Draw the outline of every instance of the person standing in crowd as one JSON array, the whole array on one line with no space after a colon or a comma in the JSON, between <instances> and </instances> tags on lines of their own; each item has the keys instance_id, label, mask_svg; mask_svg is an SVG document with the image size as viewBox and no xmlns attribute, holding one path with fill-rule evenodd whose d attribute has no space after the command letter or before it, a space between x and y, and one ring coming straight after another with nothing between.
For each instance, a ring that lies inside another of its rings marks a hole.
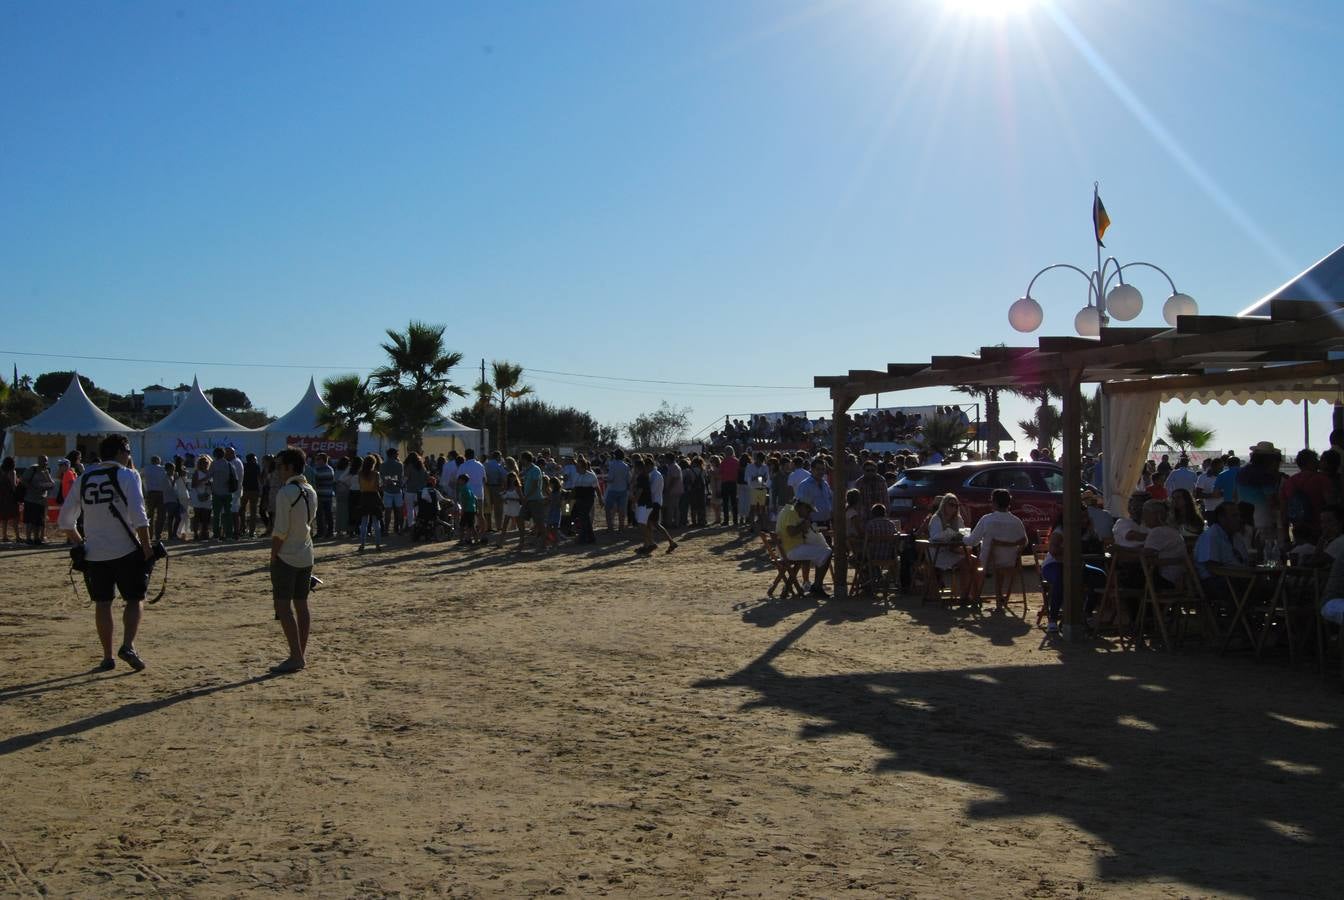
<instances>
[{"instance_id":1,"label":"person standing in crowd","mask_svg":"<svg viewBox=\"0 0 1344 900\"><path fill-rule=\"evenodd\" d=\"M333 468L334 472L334 479L333 490L335 499L333 517L333 527L335 535L343 535L348 531L349 516L350 484L348 476L349 459L343 456L336 460Z\"/></svg>"},{"instance_id":2,"label":"person standing in crowd","mask_svg":"<svg viewBox=\"0 0 1344 900\"><path fill-rule=\"evenodd\" d=\"M752 532L767 530L767 512L769 501L770 472L765 460L765 453L756 450L751 462L746 465L744 477L747 485L749 506L747 518L749 527Z\"/></svg>"},{"instance_id":3,"label":"person standing in crowd","mask_svg":"<svg viewBox=\"0 0 1344 900\"><path fill-rule=\"evenodd\" d=\"M270 570L275 618L279 621L288 646L289 657L269 669L272 674L287 674L301 671L306 665L306 651L311 623L308 599L314 562L313 531L319 498L303 476L306 461L304 451L291 446L277 454L277 468L282 484L277 500L277 509L271 536Z\"/></svg>"},{"instance_id":4,"label":"person standing in crowd","mask_svg":"<svg viewBox=\"0 0 1344 900\"><path fill-rule=\"evenodd\" d=\"M72 471L78 476L83 474L85 470L82 460L82 453L80 449L74 449L67 456L71 466Z\"/></svg>"},{"instance_id":5,"label":"person standing in crowd","mask_svg":"<svg viewBox=\"0 0 1344 900\"><path fill-rule=\"evenodd\" d=\"M113 625L111 605L119 591L125 605L123 617L123 639L116 655L138 672L147 667L134 646L142 615L141 605L148 590L149 573L154 557L140 475L133 468L128 437L120 433L103 439L99 448L100 463L89 467L61 507L58 524L73 545L72 556L83 555L85 583L95 607L95 623L103 654L100 670L116 668L112 653ZM83 517L83 535L77 525Z\"/></svg>"},{"instance_id":6,"label":"person standing in crowd","mask_svg":"<svg viewBox=\"0 0 1344 900\"><path fill-rule=\"evenodd\" d=\"M210 473L212 504L212 528L215 539L220 540L236 538L233 528L233 517L231 511L233 484L235 477L234 471L225 458L225 449L217 446L213 452L213 460L210 466Z\"/></svg>"},{"instance_id":7,"label":"person standing in crowd","mask_svg":"<svg viewBox=\"0 0 1344 900\"><path fill-rule=\"evenodd\" d=\"M1218 476L1222 473L1224 461L1221 456L1213 456L1208 461L1208 467L1198 476L1193 494L1202 507L1206 515L1211 518L1214 510L1219 502L1216 496L1216 483Z\"/></svg>"},{"instance_id":8,"label":"person standing in crowd","mask_svg":"<svg viewBox=\"0 0 1344 900\"><path fill-rule=\"evenodd\" d=\"M55 482L49 468L49 461L47 455L40 455L35 464L27 469L23 477L24 495L24 515L27 544L38 545L46 543L45 535L48 499L55 487Z\"/></svg>"},{"instance_id":9,"label":"person standing in crowd","mask_svg":"<svg viewBox=\"0 0 1344 900\"><path fill-rule=\"evenodd\" d=\"M329 464L326 452L320 452L315 455L313 469L313 479L310 485L316 499L316 539L329 539L335 536L335 522L334 513L336 472Z\"/></svg>"},{"instance_id":10,"label":"person standing in crowd","mask_svg":"<svg viewBox=\"0 0 1344 900\"><path fill-rule=\"evenodd\" d=\"M819 455L812 460L809 477L798 484L795 490L795 496L806 500L811 510L812 522L816 525L826 525L832 517L833 501L832 490L827 478L827 466L825 458Z\"/></svg>"},{"instance_id":11,"label":"person standing in crowd","mask_svg":"<svg viewBox=\"0 0 1344 900\"><path fill-rule=\"evenodd\" d=\"M13 542L20 542L19 513L19 491L20 483L14 458L7 455L0 464L0 541L10 542L10 529L13 528Z\"/></svg>"},{"instance_id":12,"label":"person standing in crowd","mask_svg":"<svg viewBox=\"0 0 1344 900\"><path fill-rule=\"evenodd\" d=\"M480 533L478 527L478 501L471 487L469 476L459 470L455 492L460 515L459 522L459 545L470 546L480 541Z\"/></svg>"},{"instance_id":13,"label":"person standing in crowd","mask_svg":"<svg viewBox=\"0 0 1344 900\"><path fill-rule=\"evenodd\" d=\"M169 540L180 539L184 533L182 517L190 511L190 491L186 474L179 464L175 462L168 465L169 486L165 501L165 513Z\"/></svg>"},{"instance_id":14,"label":"person standing in crowd","mask_svg":"<svg viewBox=\"0 0 1344 900\"><path fill-rule=\"evenodd\" d=\"M404 531L413 532L420 493L427 485L430 474L427 470L425 462L418 452L408 451L404 464L403 494L404 520Z\"/></svg>"},{"instance_id":15,"label":"person standing in crowd","mask_svg":"<svg viewBox=\"0 0 1344 900\"><path fill-rule=\"evenodd\" d=\"M655 528L661 531L668 541L667 553L673 552L678 546L665 527L661 524L660 513L663 479L657 468L656 461L652 455L636 455L633 470L635 477L636 522L641 526L644 541L635 552L646 556L656 550L658 543L655 538Z\"/></svg>"},{"instance_id":16,"label":"person standing in crowd","mask_svg":"<svg viewBox=\"0 0 1344 900\"><path fill-rule=\"evenodd\" d=\"M360 545L358 550L363 551L370 531L374 531L375 549L381 549L385 501L382 494L382 482L380 470L380 460L376 454L370 453L364 457L360 470L359 478L361 521L359 528Z\"/></svg>"},{"instance_id":17,"label":"person standing in crowd","mask_svg":"<svg viewBox=\"0 0 1344 900\"><path fill-rule=\"evenodd\" d=\"M387 457L379 469L383 495L384 511L383 532L388 535L401 533L403 525L403 492L404 464L400 461L398 448L388 448Z\"/></svg>"},{"instance_id":18,"label":"person standing in crowd","mask_svg":"<svg viewBox=\"0 0 1344 900\"><path fill-rule=\"evenodd\" d=\"M722 511L721 515L722 525L739 525L738 488L739 463L735 447L729 445L718 467Z\"/></svg>"},{"instance_id":19,"label":"person standing in crowd","mask_svg":"<svg viewBox=\"0 0 1344 900\"><path fill-rule=\"evenodd\" d=\"M225 459L233 473L229 502L229 508L233 531L231 536L235 541L242 537L242 526L241 503L244 468L244 463L233 446L225 447Z\"/></svg>"},{"instance_id":20,"label":"person standing in crowd","mask_svg":"<svg viewBox=\"0 0 1344 900\"><path fill-rule=\"evenodd\" d=\"M256 536L256 527L261 498L262 484L261 465L255 453L248 452L245 457L241 482L240 526L245 524L249 538Z\"/></svg>"},{"instance_id":21,"label":"person standing in crowd","mask_svg":"<svg viewBox=\"0 0 1344 900\"><path fill-rule=\"evenodd\" d=\"M147 513L149 517L151 534L154 540L161 540L166 518L165 508L169 489L167 472L159 455L153 455L142 474L142 483L144 488Z\"/></svg>"},{"instance_id":22,"label":"person standing in crowd","mask_svg":"<svg viewBox=\"0 0 1344 900\"><path fill-rule=\"evenodd\" d=\"M203 454L197 458L191 477L191 500L193 531L193 540L198 541L208 541L211 535L211 522L213 507L213 480L210 470L212 458Z\"/></svg>"},{"instance_id":23,"label":"person standing in crowd","mask_svg":"<svg viewBox=\"0 0 1344 900\"><path fill-rule=\"evenodd\" d=\"M1237 481L1240 475L1241 461L1235 455L1226 457L1223 469L1216 479L1213 496L1214 506L1226 502L1239 503L1237 487ZM1206 510L1210 508L1206 502Z\"/></svg>"},{"instance_id":24,"label":"person standing in crowd","mask_svg":"<svg viewBox=\"0 0 1344 900\"><path fill-rule=\"evenodd\" d=\"M510 526L515 525L518 531L519 539L518 551L523 551L526 534L522 519L522 492L521 483L517 473L512 471L506 471L504 486L501 493L502 518L496 539L496 548L502 548Z\"/></svg>"},{"instance_id":25,"label":"person standing in crowd","mask_svg":"<svg viewBox=\"0 0 1344 900\"><path fill-rule=\"evenodd\" d=\"M577 543L584 544L597 543L593 526L593 509L600 493L599 481L585 456L581 454L576 459L576 472L574 478L574 521L577 532Z\"/></svg>"},{"instance_id":26,"label":"person standing in crowd","mask_svg":"<svg viewBox=\"0 0 1344 900\"><path fill-rule=\"evenodd\" d=\"M606 465L606 490L604 502L606 525L608 532L613 531L614 523L619 523L619 530L624 531L627 521L626 513L630 482L630 467L625 461L624 451L618 447L612 453Z\"/></svg>"},{"instance_id":27,"label":"person standing in crowd","mask_svg":"<svg viewBox=\"0 0 1344 900\"><path fill-rule=\"evenodd\" d=\"M1190 467L1190 458L1186 455L1181 453L1175 466L1168 474L1164 484L1169 495L1178 490L1185 490L1193 494L1198 481L1198 473Z\"/></svg>"},{"instance_id":28,"label":"person standing in crowd","mask_svg":"<svg viewBox=\"0 0 1344 900\"><path fill-rule=\"evenodd\" d=\"M1304 448L1295 458L1299 471L1283 482L1280 499L1280 537L1286 548L1290 535L1294 544L1315 544L1319 538L1321 527L1321 512L1332 498L1332 485L1329 479L1320 472L1319 458L1315 452Z\"/></svg>"},{"instance_id":29,"label":"person standing in crowd","mask_svg":"<svg viewBox=\"0 0 1344 900\"><path fill-rule=\"evenodd\" d=\"M678 461L676 454L670 452L664 455L664 462L666 471L662 473L664 477L664 498L662 520L669 529L682 527L683 523L680 517L681 501L684 492L683 473Z\"/></svg>"},{"instance_id":30,"label":"person standing in crowd","mask_svg":"<svg viewBox=\"0 0 1344 900\"><path fill-rule=\"evenodd\" d=\"M703 458L697 454L691 458L690 463L683 476L683 483L687 504L688 522L690 526L703 528L706 524L706 504L708 489L708 480L705 472Z\"/></svg>"},{"instance_id":31,"label":"person standing in crowd","mask_svg":"<svg viewBox=\"0 0 1344 900\"><path fill-rule=\"evenodd\" d=\"M475 518L476 529L482 540L489 529L489 525L485 502L486 493L485 480L485 467L476 457L476 451L472 448L466 448L464 458L457 468L459 477L465 474L476 501L477 514Z\"/></svg>"},{"instance_id":32,"label":"person standing in crowd","mask_svg":"<svg viewBox=\"0 0 1344 900\"><path fill-rule=\"evenodd\" d=\"M1237 499L1239 503L1251 503L1254 507L1254 530L1268 540L1274 540L1278 534L1280 514L1280 491L1282 452L1269 441L1262 441L1250 449L1249 464L1238 472L1236 483Z\"/></svg>"},{"instance_id":33,"label":"person standing in crowd","mask_svg":"<svg viewBox=\"0 0 1344 900\"><path fill-rule=\"evenodd\" d=\"M484 465L487 506L489 514L486 524L486 531L499 531L503 526L503 494L506 472L502 462L502 453L498 450L493 450Z\"/></svg>"},{"instance_id":34,"label":"person standing in crowd","mask_svg":"<svg viewBox=\"0 0 1344 900\"><path fill-rule=\"evenodd\" d=\"M345 525L345 531L352 538L358 535L363 513L363 503L360 483L362 460L359 456L351 456L348 461L346 476L348 484L348 518Z\"/></svg>"},{"instance_id":35,"label":"person standing in crowd","mask_svg":"<svg viewBox=\"0 0 1344 900\"><path fill-rule=\"evenodd\" d=\"M541 467L537 465L531 452L525 451L518 457L522 468L522 485L524 513L531 520L534 540L538 549L545 549L545 526L546 504L542 480L544 476Z\"/></svg>"}]
</instances>

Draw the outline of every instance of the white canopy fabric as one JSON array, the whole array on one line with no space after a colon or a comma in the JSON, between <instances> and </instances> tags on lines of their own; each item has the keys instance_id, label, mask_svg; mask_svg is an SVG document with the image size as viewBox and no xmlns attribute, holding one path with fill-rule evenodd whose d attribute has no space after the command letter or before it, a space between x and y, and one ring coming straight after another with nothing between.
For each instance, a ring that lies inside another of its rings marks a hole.
<instances>
[{"instance_id":1,"label":"white canopy fabric","mask_svg":"<svg viewBox=\"0 0 1344 900\"><path fill-rule=\"evenodd\" d=\"M319 424L318 417L325 407L324 401L317 389L314 380L310 378L309 386L302 399L288 412L262 429L269 434L286 436L297 435L320 437L326 434L325 429Z\"/></svg>"},{"instance_id":2,"label":"white canopy fabric","mask_svg":"<svg viewBox=\"0 0 1344 900\"><path fill-rule=\"evenodd\" d=\"M72 377L70 385L54 404L25 423L15 426L13 430L35 434L82 434L131 433L137 430L120 422L96 406L86 394L76 372Z\"/></svg>"},{"instance_id":3,"label":"white canopy fabric","mask_svg":"<svg viewBox=\"0 0 1344 900\"><path fill-rule=\"evenodd\" d=\"M163 419L141 432L143 458L147 459L155 455L168 460L178 456L209 454L217 447L232 447L239 453L264 452L265 440L264 433L246 428L226 416L215 407L201 389L197 380L193 379L191 391L179 407Z\"/></svg>"},{"instance_id":4,"label":"white canopy fabric","mask_svg":"<svg viewBox=\"0 0 1344 900\"><path fill-rule=\"evenodd\" d=\"M1240 317L1257 316L1269 316L1271 300L1311 301L1320 304L1325 312L1344 300L1344 244L1297 276L1249 306L1239 314Z\"/></svg>"},{"instance_id":5,"label":"white canopy fabric","mask_svg":"<svg viewBox=\"0 0 1344 900\"><path fill-rule=\"evenodd\" d=\"M137 430L118 421L96 406L85 392L76 372L68 388L54 404L28 421L7 429L1 453L6 456L13 456L20 465L32 464L41 455L52 457L64 455L77 448L81 442L89 445L91 439L114 433L134 434ZM96 452L96 440L93 446L84 446L85 453Z\"/></svg>"}]
</instances>

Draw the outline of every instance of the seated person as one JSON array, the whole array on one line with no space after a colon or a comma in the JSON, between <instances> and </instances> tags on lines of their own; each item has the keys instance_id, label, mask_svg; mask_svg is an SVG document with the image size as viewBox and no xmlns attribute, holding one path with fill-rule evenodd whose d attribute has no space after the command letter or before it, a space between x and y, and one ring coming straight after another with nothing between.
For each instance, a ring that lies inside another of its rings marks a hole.
<instances>
[{"instance_id":1,"label":"seated person","mask_svg":"<svg viewBox=\"0 0 1344 900\"><path fill-rule=\"evenodd\" d=\"M885 504L877 503L870 508L868 520L864 527L864 538L875 538L879 540L865 540L868 558L874 560L887 560L895 557L897 546L894 542L899 533L896 521L888 517Z\"/></svg>"},{"instance_id":2,"label":"seated person","mask_svg":"<svg viewBox=\"0 0 1344 900\"><path fill-rule=\"evenodd\" d=\"M1117 520L1112 530L1112 540L1116 545L1132 549L1141 549L1146 538L1146 530L1141 524L1143 516L1143 507L1148 498L1147 494L1137 493L1129 498L1127 509L1127 516Z\"/></svg>"},{"instance_id":3,"label":"seated person","mask_svg":"<svg viewBox=\"0 0 1344 900\"><path fill-rule=\"evenodd\" d=\"M1042 565L1041 578L1048 585L1047 634L1058 632L1064 601L1064 588L1063 555L1065 542L1062 518L1056 520L1056 525L1051 531L1048 541L1048 552ZM1089 616L1095 611L1106 584L1106 573L1094 565L1084 565L1083 578L1087 591L1085 610Z\"/></svg>"},{"instance_id":4,"label":"seated person","mask_svg":"<svg viewBox=\"0 0 1344 900\"><path fill-rule=\"evenodd\" d=\"M1000 488L992 491L991 498L994 509L979 519L969 535L964 539L966 544L979 547L979 559L984 562L986 569L1014 567L1027 543L1026 529L1020 518L1008 510L1011 505L1011 492L1006 489ZM992 548L993 541L1016 543L1020 545L1016 550L1006 547ZM999 607L1005 605L1005 599L1001 596L998 600Z\"/></svg>"},{"instance_id":5,"label":"seated person","mask_svg":"<svg viewBox=\"0 0 1344 900\"><path fill-rule=\"evenodd\" d=\"M1325 599L1320 611L1322 618L1338 626L1344 626L1344 556L1336 558L1333 563L1322 595Z\"/></svg>"},{"instance_id":6,"label":"seated person","mask_svg":"<svg viewBox=\"0 0 1344 900\"><path fill-rule=\"evenodd\" d=\"M1339 504L1328 504L1322 510L1320 516L1320 532L1316 545L1303 545L1310 550L1302 556L1306 564L1323 567L1328 567L1344 553L1344 507Z\"/></svg>"},{"instance_id":7,"label":"seated person","mask_svg":"<svg viewBox=\"0 0 1344 900\"><path fill-rule=\"evenodd\" d=\"M795 498L794 502L781 508L777 521L777 526L781 548L787 560L803 563L803 584L809 581L810 570L813 565L817 566L816 580L811 586L809 592L812 596L825 599L829 597L823 587L823 581L833 552L823 536L812 527L811 518L813 510L811 504L801 498Z\"/></svg>"},{"instance_id":8,"label":"seated person","mask_svg":"<svg viewBox=\"0 0 1344 900\"><path fill-rule=\"evenodd\" d=\"M1144 525L1148 531L1142 548L1146 551L1155 551L1160 562L1154 576L1158 579L1155 588L1170 588L1181 584L1186 572L1184 557L1186 552L1184 535L1168 523L1170 513L1168 504L1161 500L1148 500L1143 504Z\"/></svg>"},{"instance_id":9,"label":"seated person","mask_svg":"<svg viewBox=\"0 0 1344 900\"><path fill-rule=\"evenodd\" d=\"M1200 580L1206 598L1214 607L1230 614L1234 609L1235 604L1225 579L1210 573L1206 566L1210 563L1231 566L1247 566L1249 562L1249 552L1242 534L1240 509L1233 503L1223 503L1214 509L1214 522L1200 537L1195 545L1194 556L1196 573Z\"/></svg>"},{"instance_id":10,"label":"seated person","mask_svg":"<svg viewBox=\"0 0 1344 900\"><path fill-rule=\"evenodd\" d=\"M975 586L975 560L961 548L966 531L964 521L960 513L959 499L949 492L941 498L934 514L928 521L927 525L930 542L934 549L934 567L941 572L959 572L962 588L961 600L969 600Z\"/></svg>"}]
</instances>

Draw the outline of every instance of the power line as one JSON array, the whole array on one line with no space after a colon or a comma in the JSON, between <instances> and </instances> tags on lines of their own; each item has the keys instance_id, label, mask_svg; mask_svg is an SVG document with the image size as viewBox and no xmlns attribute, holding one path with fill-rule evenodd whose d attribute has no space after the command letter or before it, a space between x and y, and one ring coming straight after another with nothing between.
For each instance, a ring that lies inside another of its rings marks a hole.
<instances>
[{"instance_id":1,"label":"power line","mask_svg":"<svg viewBox=\"0 0 1344 900\"><path fill-rule=\"evenodd\" d=\"M35 352L0 349L0 354L30 357L149 364L212 367L267 368L350 371L366 371L374 367L353 365L316 365L249 362L216 362L196 360L175 360ZM815 389L809 386L796 386L718 383L650 379L567 372L525 367L524 372L620 382L672 386L762 390L809 391ZM600 387L596 385L574 384L574 386Z\"/></svg>"}]
</instances>

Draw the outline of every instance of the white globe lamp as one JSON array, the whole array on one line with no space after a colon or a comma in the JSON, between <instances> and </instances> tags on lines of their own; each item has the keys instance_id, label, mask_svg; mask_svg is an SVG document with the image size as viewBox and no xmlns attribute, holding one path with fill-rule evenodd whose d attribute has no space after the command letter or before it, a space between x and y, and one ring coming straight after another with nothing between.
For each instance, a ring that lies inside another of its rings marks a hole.
<instances>
[{"instance_id":1,"label":"white globe lamp","mask_svg":"<svg viewBox=\"0 0 1344 900\"><path fill-rule=\"evenodd\" d=\"M1110 317L1122 321L1130 321L1139 315L1143 307L1143 300L1141 292L1132 285L1121 283L1114 287L1107 296L1107 312Z\"/></svg>"},{"instance_id":2,"label":"white globe lamp","mask_svg":"<svg viewBox=\"0 0 1344 900\"><path fill-rule=\"evenodd\" d=\"M1082 337L1095 337L1099 335L1101 322L1099 311L1095 306L1090 305L1078 311L1074 323L1076 332Z\"/></svg>"},{"instance_id":3,"label":"white globe lamp","mask_svg":"<svg viewBox=\"0 0 1344 900\"><path fill-rule=\"evenodd\" d=\"M1171 295L1166 301L1163 308L1163 316L1169 326L1176 327L1179 316L1193 316L1198 314L1198 307L1194 299L1186 294L1177 292Z\"/></svg>"},{"instance_id":4,"label":"white globe lamp","mask_svg":"<svg viewBox=\"0 0 1344 900\"><path fill-rule=\"evenodd\" d=\"M1009 311L1009 322L1014 329L1020 332L1032 332L1040 326L1043 320L1043 311L1039 303L1031 297L1021 297L1011 305Z\"/></svg>"}]
</instances>

